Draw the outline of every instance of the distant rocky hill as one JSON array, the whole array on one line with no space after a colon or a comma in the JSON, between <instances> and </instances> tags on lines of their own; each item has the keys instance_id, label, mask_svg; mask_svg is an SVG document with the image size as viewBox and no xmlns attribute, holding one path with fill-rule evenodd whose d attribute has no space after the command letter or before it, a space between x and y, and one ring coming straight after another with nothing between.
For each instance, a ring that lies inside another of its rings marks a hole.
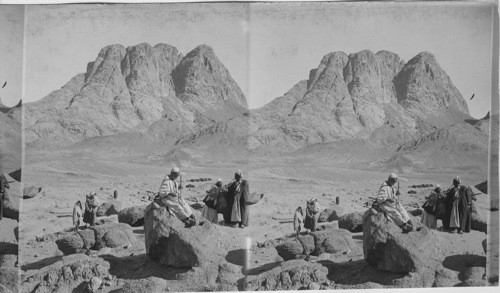
<instances>
[{"instance_id":1,"label":"distant rocky hill","mask_svg":"<svg viewBox=\"0 0 500 293\"><path fill-rule=\"evenodd\" d=\"M95 61L88 64L86 72L73 77L66 85L37 102L25 104L25 138L29 148L50 148L74 145L85 147L119 144L124 147L129 139L142 137L141 143L155 142L162 149L157 151L148 150L150 158L162 158L167 156L198 157L208 155L222 158L234 152L240 156L248 151L259 154L279 154L317 144L344 141L363 142L376 148L386 149L389 153L382 161L388 164L396 162L425 162L419 157L446 151L458 157L468 157L471 161L486 162L489 121L489 117L479 120L470 117L467 103L431 53L422 52L406 63L397 54L386 51L374 53L366 51L350 54L335 52L325 55L317 68L310 71L308 79L300 81L287 92L259 109L248 110L245 96L209 46L202 44L183 57L173 46L159 44L153 47L146 43L127 48L117 44L103 48Z\"/></svg>"},{"instance_id":2,"label":"distant rocky hill","mask_svg":"<svg viewBox=\"0 0 500 293\"><path fill-rule=\"evenodd\" d=\"M210 47L205 45L198 46L184 57L172 46L160 44L153 47L145 43L126 48L120 45L113 45L103 48L94 62L88 64L86 73L77 75L59 90L53 92L36 103L25 103L26 143L31 147L63 147L91 138L127 133L146 133L152 136L172 143L188 135L193 135L215 124L242 114L246 108L246 99L238 86Z\"/></svg>"}]
</instances>

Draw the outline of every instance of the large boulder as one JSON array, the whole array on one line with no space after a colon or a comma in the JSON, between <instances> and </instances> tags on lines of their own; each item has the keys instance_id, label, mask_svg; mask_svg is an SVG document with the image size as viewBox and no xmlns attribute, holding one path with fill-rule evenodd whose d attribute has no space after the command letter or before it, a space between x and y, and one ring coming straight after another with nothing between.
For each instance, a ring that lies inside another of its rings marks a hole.
<instances>
[{"instance_id":1,"label":"large boulder","mask_svg":"<svg viewBox=\"0 0 500 293\"><path fill-rule=\"evenodd\" d=\"M106 224L92 227L91 229L94 231L96 241L93 248L98 250L107 247L114 248L122 246L130 246L136 240L132 230L130 226L122 223L116 224Z\"/></svg>"},{"instance_id":2,"label":"large boulder","mask_svg":"<svg viewBox=\"0 0 500 293\"><path fill-rule=\"evenodd\" d=\"M319 216L318 221L319 222L329 222L337 220L343 215L344 215L344 208L338 205L334 205L322 211Z\"/></svg>"},{"instance_id":3,"label":"large boulder","mask_svg":"<svg viewBox=\"0 0 500 293\"><path fill-rule=\"evenodd\" d=\"M166 209L153 202L146 209L144 227L146 252L151 259L158 260L163 264L175 267L193 267L202 266L213 262L222 255L218 250L218 241L221 235L217 227L206 221L201 225L186 228L184 224L174 216L170 215Z\"/></svg>"},{"instance_id":4,"label":"large boulder","mask_svg":"<svg viewBox=\"0 0 500 293\"><path fill-rule=\"evenodd\" d=\"M1 284L6 287L6 289L10 290L12 292L17 293L18 291L18 268L12 267L0 267L0 284Z\"/></svg>"},{"instance_id":5,"label":"large boulder","mask_svg":"<svg viewBox=\"0 0 500 293\"><path fill-rule=\"evenodd\" d=\"M326 229L328 230L318 231L311 234L314 238L315 248L312 255L318 256L323 253L337 254L342 253L347 253L356 250L356 247L352 239L351 233L343 229Z\"/></svg>"},{"instance_id":6,"label":"large boulder","mask_svg":"<svg viewBox=\"0 0 500 293\"><path fill-rule=\"evenodd\" d=\"M290 260L281 263L280 265L270 270L255 276L248 276L245 283L245 290L252 291L261 291L290 290L307 289L312 282L319 283L327 282L328 269L320 264L318 263L312 263L302 260Z\"/></svg>"},{"instance_id":7,"label":"large boulder","mask_svg":"<svg viewBox=\"0 0 500 293\"><path fill-rule=\"evenodd\" d=\"M56 240L56 243L60 251L61 251L66 255L86 252L87 250L92 249L99 250L107 247L112 248L128 246L134 243L136 239L130 226L122 223L116 223L112 224L106 224L92 227L88 229L65 233L60 238Z\"/></svg>"},{"instance_id":8,"label":"large boulder","mask_svg":"<svg viewBox=\"0 0 500 293\"><path fill-rule=\"evenodd\" d=\"M488 194L484 194L478 189L474 187L470 187L476 199L472 201L471 222L471 229L480 231L485 232L487 231L487 217L490 205L490 202Z\"/></svg>"},{"instance_id":9,"label":"large boulder","mask_svg":"<svg viewBox=\"0 0 500 293\"><path fill-rule=\"evenodd\" d=\"M122 206L122 202L114 199L109 199L108 201L101 204L98 208L97 213L96 213L98 217L107 216L118 214L121 210Z\"/></svg>"},{"instance_id":10,"label":"large boulder","mask_svg":"<svg viewBox=\"0 0 500 293\"><path fill-rule=\"evenodd\" d=\"M4 175L9 184L9 188L5 190L5 194L3 212L3 217L10 218L10 219L19 220L19 212L20 200L22 197L21 188L21 184L5 173Z\"/></svg>"},{"instance_id":11,"label":"large boulder","mask_svg":"<svg viewBox=\"0 0 500 293\"><path fill-rule=\"evenodd\" d=\"M81 288L95 277L102 279L109 276L110 263L100 258L92 257L82 254L73 254L75 255L65 256L60 260L52 264L35 271L29 271L22 274L22 281L20 287L20 292L82 292L74 289Z\"/></svg>"},{"instance_id":12,"label":"large boulder","mask_svg":"<svg viewBox=\"0 0 500 293\"><path fill-rule=\"evenodd\" d=\"M0 283L0 293L12 293L12 291L8 289L8 288Z\"/></svg>"},{"instance_id":13,"label":"large boulder","mask_svg":"<svg viewBox=\"0 0 500 293\"><path fill-rule=\"evenodd\" d=\"M128 224L133 227L138 227L143 225L144 223L144 217L146 206L135 206L133 207L125 208L118 213L118 219L120 223L124 223Z\"/></svg>"},{"instance_id":14,"label":"large boulder","mask_svg":"<svg viewBox=\"0 0 500 293\"><path fill-rule=\"evenodd\" d=\"M365 260L371 265L376 266L379 270L397 273L420 272L436 252L438 238L434 231L415 223L417 230L406 234L402 233L402 229L387 219L383 213L379 213L375 209L371 208L365 212L363 219L363 247Z\"/></svg>"},{"instance_id":15,"label":"large boulder","mask_svg":"<svg viewBox=\"0 0 500 293\"><path fill-rule=\"evenodd\" d=\"M275 247L278 253L285 261L288 260L304 258L309 255L319 256L319 255L324 253L337 254L356 250L356 246L353 241L350 232L342 229L335 229L331 228L324 230L315 232L302 236L290 238L279 244Z\"/></svg>"},{"instance_id":16,"label":"large boulder","mask_svg":"<svg viewBox=\"0 0 500 293\"><path fill-rule=\"evenodd\" d=\"M356 213L349 213L342 216L340 218L338 221L339 228L348 230L349 231L355 233L364 231L363 230L363 213L359 212L354 212Z\"/></svg>"},{"instance_id":17,"label":"large boulder","mask_svg":"<svg viewBox=\"0 0 500 293\"><path fill-rule=\"evenodd\" d=\"M33 198L38 195L38 194L42 192L42 187L32 186L28 186L30 187L25 187L23 190L23 199L28 199Z\"/></svg>"}]
</instances>

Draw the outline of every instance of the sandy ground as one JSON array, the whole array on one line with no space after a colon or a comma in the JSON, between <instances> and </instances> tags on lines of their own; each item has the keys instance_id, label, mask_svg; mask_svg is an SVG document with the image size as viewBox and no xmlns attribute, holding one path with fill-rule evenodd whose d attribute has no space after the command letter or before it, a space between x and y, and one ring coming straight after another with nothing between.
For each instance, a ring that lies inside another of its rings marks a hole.
<instances>
[{"instance_id":1,"label":"sandy ground","mask_svg":"<svg viewBox=\"0 0 500 293\"><path fill-rule=\"evenodd\" d=\"M362 162L354 162L347 160L330 160L319 156L295 155L287 157L247 158L238 162L209 162L195 166L182 166L184 185L193 184L195 188L184 188L183 197L201 199L217 178L222 178L225 184L231 180L235 170L242 169L245 178L249 179L251 192L264 193L264 198L250 209L250 226L245 229L222 227L234 245L227 250L245 247L246 237L250 237L252 244L284 236L293 233L293 213L298 206L305 208L306 199L317 198L322 208L327 208L339 196L341 205L347 212L367 210L365 204L377 191L390 172ZM27 151L23 176L25 186L35 185L43 187L44 193L32 199L23 199L20 230L21 244L20 260L23 270L37 269L51 263L60 258L61 254L55 245L44 242L36 242L35 238L72 227L71 213L74 203L78 200L84 201L86 194L94 190L103 202L117 190L124 207L149 204L148 191L157 192L162 179L173 165L160 163L147 165L123 162L62 151L53 155L45 153L31 154ZM464 184L475 185L487 179L486 170L454 170L436 169L431 172L400 174L400 185L403 204L411 206L421 205L430 188L412 189L411 185L428 183L442 185L444 189L450 186L453 176L460 175ZM474 231L464 235L445 233L450 244L445 249L447 256L470 254L486 259L480 242L487 237L484 233ZM267 269L278 259L275 250L255 250L250 259L251 275ZM142 244L122 254L132 254L132 264L140 265L148 261ZM211 182L188 182L188 179L211 178ZM355 241L362 246L362 239L359 234L352 234ZM179 283L172 288L182 290L191 289ZM143 236L137 231L138 239L143 242ZM417 194L408 194L408 190L416 190ZM129 272L117 272L125 277ZM363 256L359 255L353 260L361 260ZM235 261L243 267L243 262Z\"/></svg>"}]
</instances>

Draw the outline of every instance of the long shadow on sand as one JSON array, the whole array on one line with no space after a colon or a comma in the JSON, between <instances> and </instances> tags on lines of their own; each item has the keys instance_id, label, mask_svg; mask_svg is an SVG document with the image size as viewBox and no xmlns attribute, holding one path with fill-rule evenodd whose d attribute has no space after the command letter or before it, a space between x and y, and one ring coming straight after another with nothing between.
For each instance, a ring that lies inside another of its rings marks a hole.
<instances>
[{"instance_id":1,"label":"long shadow on sand","mask_svg":"<svg viewBox=\"0 0 500 293\"><path fill-rule=\"evenodd\" d=\"M469 254L465 254L463 255L455 255L449 256L445 258L442 264L445 268L459 272L466 268L473 267L486 267L486 257L477 255Z\"/></svg>"},{"instance_id":2,"label":"long shadow on sand","mask_svg":"<svg viewBox=\"0 0 500 293\"><path fill-rule=\"evenodd\" d=\"M366 283L376 283L382 285L391 285L397 279L402 278L407 274L398 274L380 271L375 267L369 265L365 260L361 259L362 260L350 261L342 263L337 263L330 261L319 261L323 266L327 267L329 272L328 277L329 279L337 284L350 285L354 285Z\"/></svg>"},{"instance_id":3,"label":"long shadow on sand","mask_svg":"<svg viewBox=\"0 0 500 293\"><path fill-rule=\"evenodd\" d=\"M14 243L6 242L0 242L0 254L13 254L17 255L18 253L18 245Z\"/></svg>"},{"instance_id":4,"label":"long shadow on sand","mask_svg":"<svg viewBox=\"0 0 500 293\"><path fill-rule=\"evenodd\" d=\"M20 266L23 271L30 270L38 270L50 265L51 265L58 261L62 259L62 256L56 256L52 257L49 257L38 261Z\"/></svg>"},{"instance_id":5,"label":"long shadow on sand","mask_svg":"<svg viewBox=\"0 0 500 293\"><path fill-rule=\"evenodd\" d=\"M178 280L182 278L182 274L188 272L191 268L178 268L170 267L160 264L160 262L152 260L144 253L144 254L133 255L124 257L118 257L111 255L103 255L99 256L110 263L109 273L123 279L141 279L154 276L168 280Z\"/></svg>"},{"instance_id":6,"label":"long shadow on sand","mask_svg":"<svg viewBox=\"0 0 500 293\"><path fill-rule=\"evenodd\" d=\"M247 250L245 249L238 249L230 251L229 251L225 258L227 262L240 266L244 267L246 263L247 255Z\"/></svg>"}]
</instances>

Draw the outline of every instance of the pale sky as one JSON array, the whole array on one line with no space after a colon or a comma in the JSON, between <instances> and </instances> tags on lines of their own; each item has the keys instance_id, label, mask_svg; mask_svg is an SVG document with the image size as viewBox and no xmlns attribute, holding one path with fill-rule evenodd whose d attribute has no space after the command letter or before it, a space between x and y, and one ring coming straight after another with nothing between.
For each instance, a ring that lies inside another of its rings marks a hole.
<instances>
[{"instance_id":1,"label":"pale sky","mask_svg":"<svg viewBox=\"0 0 500 293\"><path fill-rule=\"evenodd\" d=\"M23 43L24 5L1 5L0 8L0 99L2 103L7 106L15 106L21 98L22 94L22 67ZM4 88L1 88L6 81L7 83Z\"/></svg>"},{"instance_id":2,"label":"pale sky","mask_svg":"<svg viewBox=\"0 0 500 293\"><path fill-rule=\"evenodd\" d=\"M387 50L397 54L406 61L423 51L431 52L467 101L472 117L481 118L489 111L491 91L491 35L492 5L485 3L380 3L229 3L129 5L95 5L29 6L26 10L27 23L26 48L26 92L25 101L35 101L60 88L75 75L85 71L87 63L94 60L102 47L112 44L133 45L143 42L152 44L164 43L174 46L185 55L201 43L210 45L243 91L251 108L257 108L288 91L298 81L308 78L309 71L318 66L323 56L330 52L339 51L354 53L367 49L372 51ZM468 101L474 92L475 99Z\"/></svg>"}]
</instances>

